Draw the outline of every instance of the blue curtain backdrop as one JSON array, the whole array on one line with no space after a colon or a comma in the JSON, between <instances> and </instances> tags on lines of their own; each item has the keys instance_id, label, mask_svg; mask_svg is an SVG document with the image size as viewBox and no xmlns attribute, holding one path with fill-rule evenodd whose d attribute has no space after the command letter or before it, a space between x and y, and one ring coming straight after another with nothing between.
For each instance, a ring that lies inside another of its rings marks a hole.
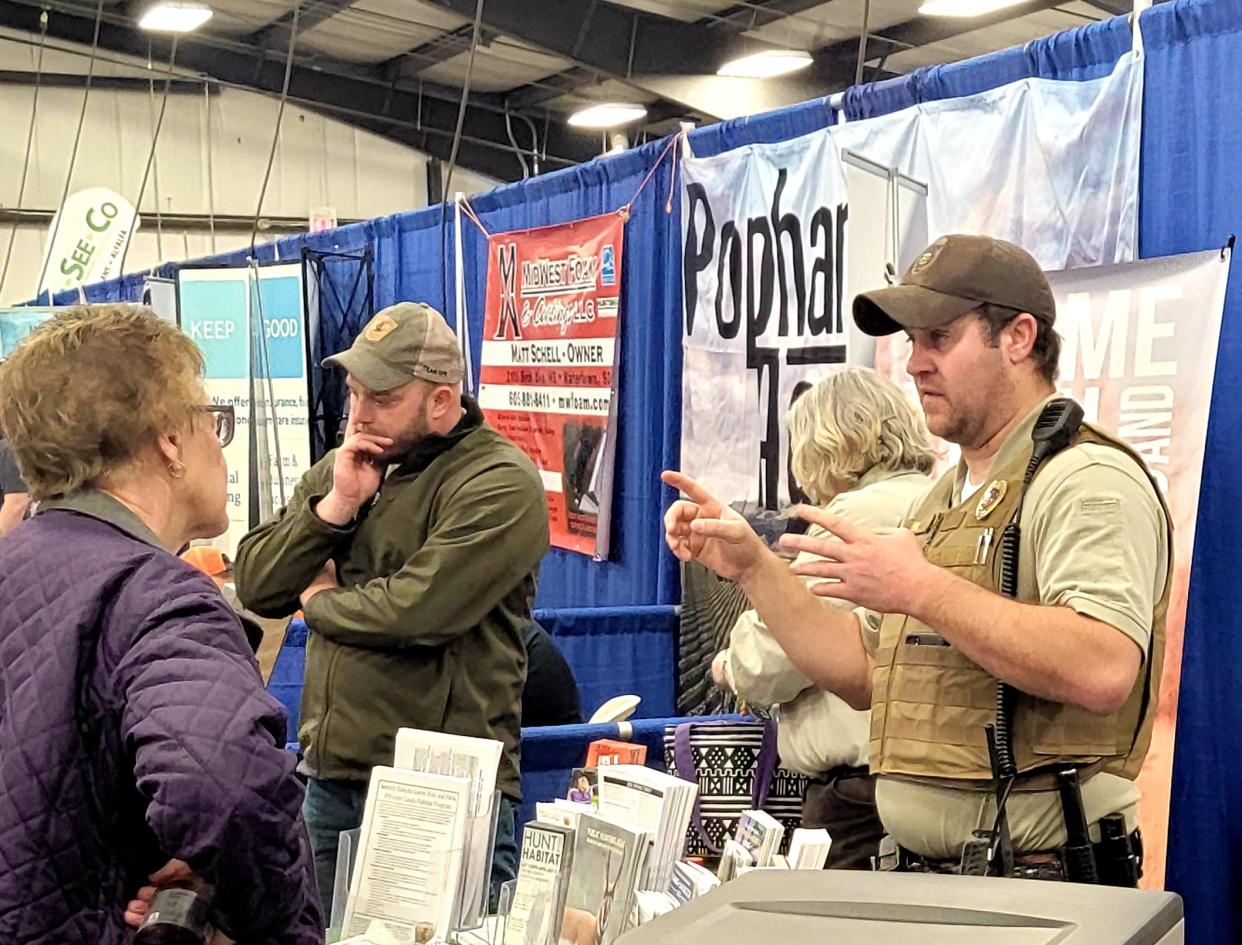
<instances>
[{"instance_id":1,"label":"blue curtain backdrop","mask_svg":"<svg viewBox=\"0 0 1242 945\"><path fill-rule=\"evenodd\" d=\"M1236 586L1237 535L1231 525L1233 512L1242 506L1242 480L1237 473L1238 444L1242 442L1242 275L1235 257L1222 326L1199 510L1183 660L1171 814L1167 886L1186 897L1188 942L1220 944L1242 942L1242 758L1238 748L1242 731L1242 639L1238 635L1237 602L1229 589ZM1161 5L1143 17L1147 56L1142 167L1140 250L1147 257L1215 248L1231 233L1242 235L1242 182L1237 165L1242 149L1242 116L1237 105L1237 79L1242 73L1242 3L1232 0Z\"/></svg>"},{"instance_id":2,"label":"blue curtain backdrop","mask_svg":"<svg viewBox=\"0 0 1242 945\"><path fill-rule=\"evenodd\" d=\"M1189 942L1219 945L1242 939L1242 772L1235 733L1242 730L1242 639L1233 635L1235 603L1222 590L1237 582L1230 566L1237 553L1231 511L1242 506L1242 478L1233 473L1234 444L1242 441L1242 385L1235 367L1242 355L1242 290L1236 279L1226 304L1210 424L1185 641L1167 884L1186 898ZM677 462L680 425L681 304L679 204L665 214L670 182L666 164L647 187L627 228L624 261L620 423L613 563L602 564L554 551L546 562L539 606L554 608L614 608L675 604L679 596L675 569L660 540L659 515L672 496L655 480L660 468ZM1144 257L1183 253L1221 245L1230 233L1242 232L1242 189L1235 162L1242 150L1242 124L1233 83L1242 72L1242 0L1173 0L1142 15L1146 51L1140 245ZM978 92L1027 77L1086 79L1106 74L1131 43L1128 19L1115 19L963 63L921 69L906 77L848 90L843 107L850 120L882 114L918 103ZM434 208L279 243L280 258L296 258L302 244L348 250L370 245L376 254L376 304L416 298L439 302L452 319L452 283L452 222ZM478 196L474 205L492 232L544 225L615 210L629 199L663 146L659 143ZM795 137L831 123L833 113L819 100L768 114L710 126L690 134L695 154L708 155L751 143ZM471 335L477 361L486 262L484 240L468 222L464 235ZM131 276L85 290L90 301L138 299L142 278ZM573 635L589 634L589 613L573 611ZM616 666L638 658L631 641L616 657ZM610 658L602 632L596 662ZM246 254L238 253L214 261L238 264ZM65 294L55 301L70 304L77 294ZM260 258L271 258L272 248L260 248Z\"/></svg>"}]
</instances>

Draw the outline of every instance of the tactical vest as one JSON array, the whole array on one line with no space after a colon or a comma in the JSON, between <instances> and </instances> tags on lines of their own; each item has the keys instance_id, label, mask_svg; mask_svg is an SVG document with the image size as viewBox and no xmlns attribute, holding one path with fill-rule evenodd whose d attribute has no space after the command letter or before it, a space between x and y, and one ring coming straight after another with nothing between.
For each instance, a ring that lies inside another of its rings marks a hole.
<instances>
[{"instance_id":1,"label":"tactical vest","mask_svg":"<svg viewBox=\"0 0 1242 945\"><path fill-rule=\"evenodd\" d=\"M870 748L872 773L959 782L963 780L986 781L993 779L984 730L995 718L997 680L919 621L901 614L888 614L882 621L874 668ZM1135 779L1149 747L1164 656L1165 624L1173 573L1172 522L1163 497L1153 483L1169 532L1169 563L1163 591L1151 614L1152 636L1149 650L1133 690L1122 708L1109 716L1019 693L1016 701L1012 740L1015 759L1020 775L1064 764L1104 771ZM926 559L994 593L1001 588L999 544L1002 531L1018 511L1023 479L1033 449L1029 447L1015 462L993 472L986 499L984 491L952 508L954 474L943 475L913 516L909 526L922 541ZM1146 466L1131 448L1098 427L1084 423L1071 445L1094 443L1125 451L1146 473Z\"/></svg>"}]
</instances>

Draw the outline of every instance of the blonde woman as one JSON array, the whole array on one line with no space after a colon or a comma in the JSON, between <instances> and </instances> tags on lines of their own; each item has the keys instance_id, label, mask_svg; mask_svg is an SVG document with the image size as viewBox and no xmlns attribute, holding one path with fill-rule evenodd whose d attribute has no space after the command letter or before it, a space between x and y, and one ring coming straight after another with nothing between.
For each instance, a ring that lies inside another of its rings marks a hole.
<instances>
[{"instance_id":1,"label":"blonde woman","mask_svg":"<svg viewBox=\"0 0 1242 945\"><path fill-rule=\"evenodd\" d=\"M813 778L803 801L803 826L826 828L833 840L828 863L830 868L869 869L884 831L875 810L874 785L867 768L869 712L854 710L837 696L817 688L789 659L752 609L740 615L731 632L729 646L713 662L713 678L752 706L779 705L778 746L783 765ZM850 367L823 378L795 402L787 417L791 447L791 473L810 501L853 523L868 528L899 525L908 508L927 490L934 457L924 420L896 386L867 368ZM816 525L807 534L823 533Z\"/></svg>"}]
</instances>

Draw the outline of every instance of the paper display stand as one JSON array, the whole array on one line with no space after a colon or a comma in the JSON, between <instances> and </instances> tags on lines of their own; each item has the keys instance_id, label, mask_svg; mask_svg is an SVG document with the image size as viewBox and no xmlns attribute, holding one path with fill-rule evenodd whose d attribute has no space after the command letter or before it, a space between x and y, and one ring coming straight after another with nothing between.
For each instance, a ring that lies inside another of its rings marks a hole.
<instances>
[{"instance_id":1,"label":"paper display stand","mask_svg":"<svg viewBox=\"0 0 1242 945\"><path fill-rule=\"evenodd\" d=\"M468 913L464 908L459 931L481 928L489 910L491 865L494 861L502 793L498 790L493 794L492 814L489 835L486 850L486 860L488 881L483 883L479 900ZM515 868L518 859L515 855Z\"/></svg>"},{"instance_id":2,"label":"paper display stand","mask_svg":"<svg viewBox=\"0 0 1242 945\"><path fill-rule=\"evenodd\" d=\"M510 910L517 879L503 883L498 903L497 918L488 916L490 883L483 884L479 902L467 904L462 900L455 911L456 918L446 939L428 938L426 943L445 941L459 945L503 945L505 918ZM357 862L362 827L340 833L334 890L333 906L329 930L343 935L343 924L352 904L354 872ZM492 807L492 817L485 861L489 873L494 854L499 821L501 793L496 790ZM462 849L461 874L458 883L464 894L467 850ZM371 942L365 935L339 939L342 943Z\"/></svg>"},{"instance_id":3,"label":"paper display stand","mask_svg":"<svg viewBox=\"0 0 1242 945\"><path fill-rule=\"evenodd\" d=\"M504 945L504 941L510 913L512 909L517 883L516 878L502 884L499 895L493 931L490 941L492 945Z\"/></svg>"},{"instance_id":4,"label":"paper display stand","mask_svg":"<svg viewBox=\"0 0 1242 945\"><path fill-rule=\"evenodd\" d=\"M463 898L454 930L456 940L462 933L480 930L487 926L486 919L489 909L491 865L494 859L496 838L498 829L500 808L501 792L496 790L493 798L491 822L486 846L485 869L489 881L482 883L478 901L467 903L465 899L466 890L464 881L467 871L467 864L463 859L462 868L462 884Z\"/></svg>"},{"instance_id":5,"label":"paper display stand","mask_svg":"<svg viewBox=\"0 0 1242 945\"><path fill-rule=\"evenodd\" d=\"M348 900L351 879L357 856L357 849L361 834L361 827L340 833L334 885L333 904L329 925L330 929L340 930L343 924Z\"/></svg>"}]
</instances>

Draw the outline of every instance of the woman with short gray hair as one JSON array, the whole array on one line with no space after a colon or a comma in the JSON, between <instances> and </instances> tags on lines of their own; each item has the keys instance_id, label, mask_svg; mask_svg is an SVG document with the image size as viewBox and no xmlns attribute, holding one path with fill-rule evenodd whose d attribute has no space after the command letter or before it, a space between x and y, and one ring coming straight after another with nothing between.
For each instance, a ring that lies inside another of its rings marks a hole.
<instances>
[{"instance_id":1,"label":"woman with short gray hair","mask_svg":"<svg viewBox=\"0 0 1242 945\"><path fill-rule=\"evenodd\" d=\"M884 831L875 809L874 784L868 769L869 712L854 710L837 696L817 688L790 660L752 609L740 615L731 632L729 646L713 662L713 678L753 707L778 706L778 749L783 766L812 777L803 801L803 826L826 828L833 841L828 860L829 868L869 869ZM797 399L787 416L792 453L790 470L810 500L853 524L869 528L898 525L910 507L927 490L935 457L922 416L895 385L868 368L848 367L824 377ZM823 533L815 525L808 534Z\"/></svg>"}]
</instances>

